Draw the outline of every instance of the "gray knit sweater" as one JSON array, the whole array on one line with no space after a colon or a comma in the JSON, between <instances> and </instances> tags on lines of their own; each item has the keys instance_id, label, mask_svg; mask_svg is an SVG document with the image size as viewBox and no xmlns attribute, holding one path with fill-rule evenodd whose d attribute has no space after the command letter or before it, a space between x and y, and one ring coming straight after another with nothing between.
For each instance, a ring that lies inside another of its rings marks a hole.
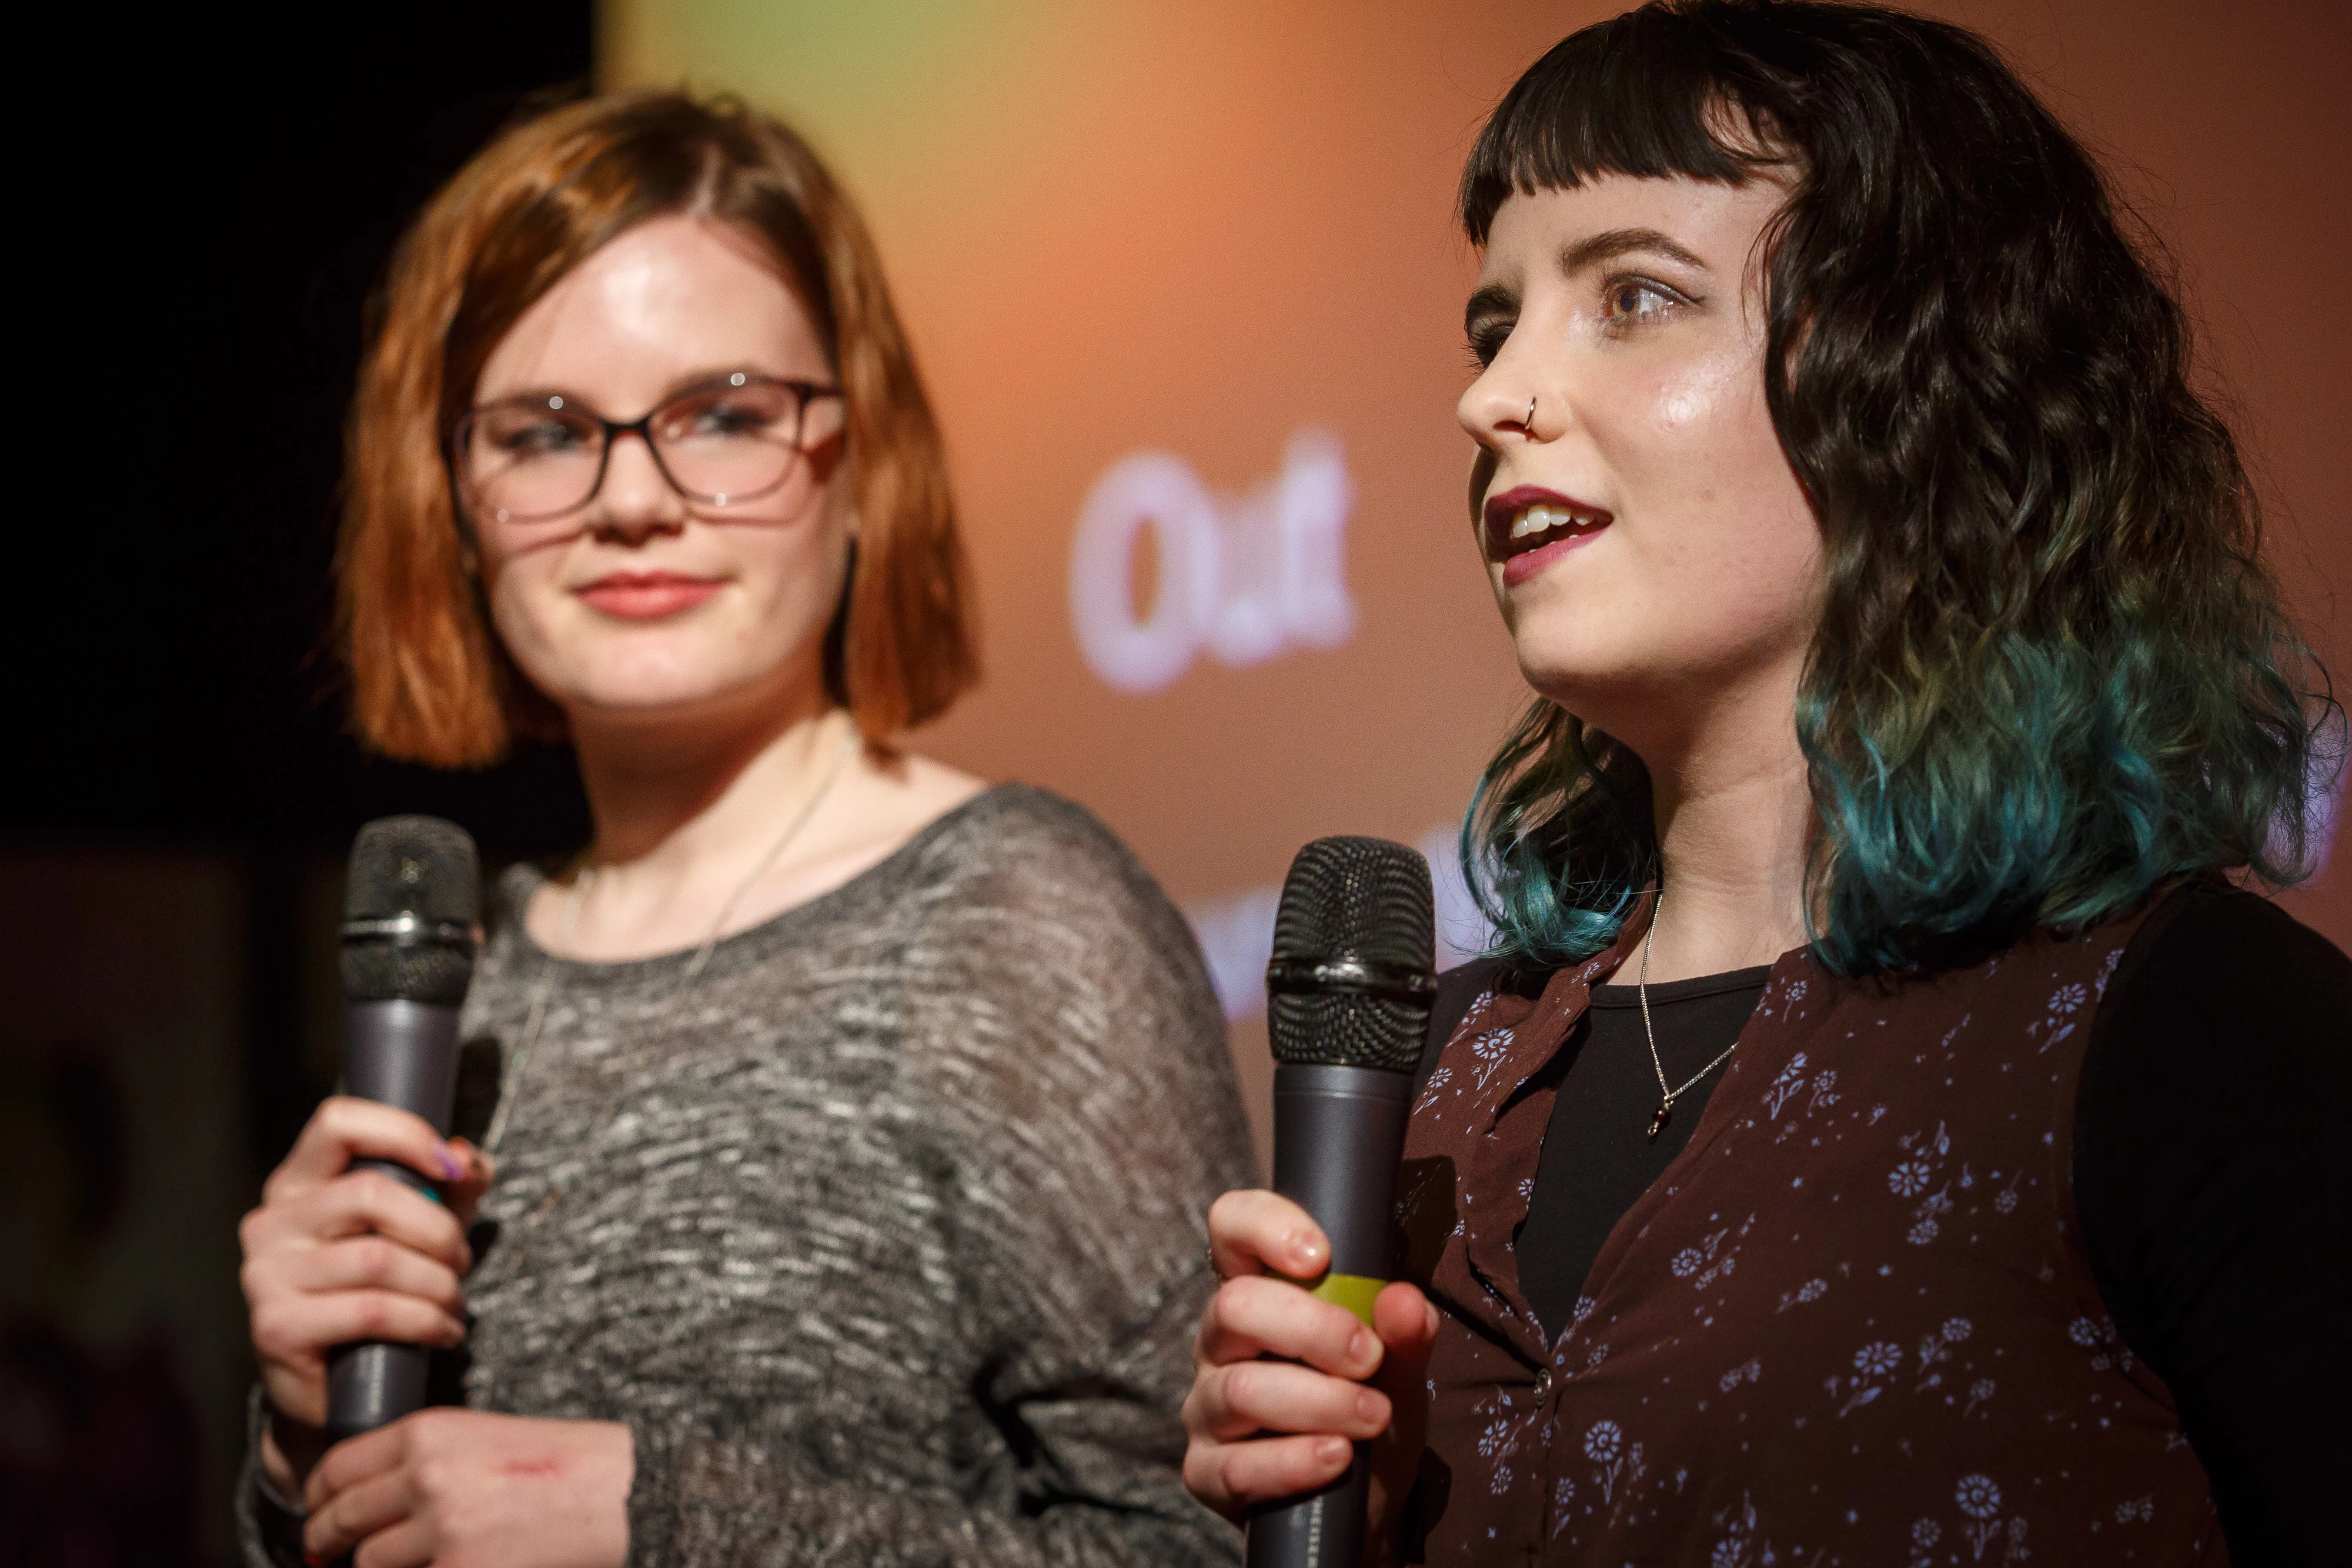
<instances>
[{"instance_id":1,"label":"gray knit sweater","mask_svg":"<svg viewBox=\"0 0 2352 1568\"><path fill-rule=\"evenodd\" d=\"M509 1103L467 1293L475 1318L461 1386L467 1406L540 1416L625 1420L635 1435L630 1562L635 1565L1227 1563L1238 1559L1239 1535L1182 1490L1178 1406L1189 1379L1188 1342L1206 1295L1205 1210L1216 1193L1256 1179L1218 1013L1192 935L1136 861L1086 811L1038 789L1004 785L978 797L843 887L722 943L681 1001L684 955L609 965L556 961L530 941L517 915L539 876L512 873L466 1009L469 1030L499 1040ZM242 1500L250 1562L269 1563L283 1525L248 1473ZM525 1061L516 1050L543 988L544 1019Z\"/></svg>"}]
</instances>

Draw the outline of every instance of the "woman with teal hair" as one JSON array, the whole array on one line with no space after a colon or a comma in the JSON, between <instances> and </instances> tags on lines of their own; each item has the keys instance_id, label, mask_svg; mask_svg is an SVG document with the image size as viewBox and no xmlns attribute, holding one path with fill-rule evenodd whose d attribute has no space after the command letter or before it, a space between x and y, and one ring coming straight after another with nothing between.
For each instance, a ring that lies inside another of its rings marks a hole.
<instances>
[{"instance_id":1,"label":"woman with teal hair","mask_svg":"<svg viewBox=\"0 0 2352 1568\"><path fill-rule=\"evenodd\" d=\"M1400 1274L1363 1322L1297 1288L1328 1256L1307 1216L1270 1192L1226 1194L1211 1216L1221 1286L1196 1339L1187 1482L1229 1516L1330 1482L1369 1442L1377 1553L1412 1563L2043 1563L2334 1561L2352 1380L2346 1247L2352 960L2261 896L2318 852L2341 753L2341 716L2260 560L2258 507L2229 429L2194 389L2184 313L2086 153L1983 41L1960 28L1877 7L1763 0L1663 0L1568 37L1505 98L1469 158L1460 217L1484 264L1465 319L1476 373L1457 411L1475 444L1472 530L1534 700L1482 778L1462 846L1496 943L1443 982L1399 1182Z\"/></svg>"}]
</instances>

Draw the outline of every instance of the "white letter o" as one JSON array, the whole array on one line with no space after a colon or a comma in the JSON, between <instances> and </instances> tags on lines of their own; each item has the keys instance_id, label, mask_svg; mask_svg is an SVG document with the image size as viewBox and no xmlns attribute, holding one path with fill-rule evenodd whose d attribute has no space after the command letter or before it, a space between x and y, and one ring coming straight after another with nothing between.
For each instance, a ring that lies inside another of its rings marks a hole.
<instances>
[{"instance_id":1,"label":"white letter o","mask_svg":"<svg viewBox=\"0 0 2352 1568\"><path fill-rule=\"evenodd\" d=\"M1199 599L1214 590L1216 525L1212 501L1189 466L1172 455L1145 452L1125 458L1106 472L1087 497L1075 533L1069 583L1070 607L1078 643L1092 668L1109 686L1129 692L1155 691L1177 680L1194 660L1200 643ZM1148 615L1139 622L1129 595L1132 551L1141 528L1158 529L1160 567L1157 592Z\"/></svg>"}]
</instances>

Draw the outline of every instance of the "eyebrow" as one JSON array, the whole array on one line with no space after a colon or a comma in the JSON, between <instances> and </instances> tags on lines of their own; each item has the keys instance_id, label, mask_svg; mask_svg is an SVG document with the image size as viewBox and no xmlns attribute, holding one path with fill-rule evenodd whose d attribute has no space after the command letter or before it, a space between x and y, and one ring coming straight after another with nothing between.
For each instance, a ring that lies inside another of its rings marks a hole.
<instances>
[{"instance_id":1,"label":"eyebrow","mask_svg":"<svg viewBox=\"0 0 2352 1568\"><path fill-rule=\"evenodd\" d=\"M1709 270L1702 259L1669 236L1653 228L1641 227L1607 230L1582 238L1562 247L1558 263L1562 273L1571 275L1634 251L1650 251L1702 272Z\"/></svg>"}]
</instances>

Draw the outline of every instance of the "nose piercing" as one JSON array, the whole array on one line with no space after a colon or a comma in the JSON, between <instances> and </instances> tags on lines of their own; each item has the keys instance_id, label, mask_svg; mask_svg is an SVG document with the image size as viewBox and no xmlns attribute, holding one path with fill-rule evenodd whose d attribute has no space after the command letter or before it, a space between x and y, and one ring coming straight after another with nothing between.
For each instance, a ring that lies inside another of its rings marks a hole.
<instances>
[{"instance_id":1,"label":"nose piercing","mask_svg":"<svg viewBox=\"0 0 2352 1568\"><path fill-rule=\"evenodd\" d=\"M1531 396L1528 411L1523 421L1523 426L1531 435L1533 433L1533 423L1538 398Z\"/></svg>"}]
</instances>

